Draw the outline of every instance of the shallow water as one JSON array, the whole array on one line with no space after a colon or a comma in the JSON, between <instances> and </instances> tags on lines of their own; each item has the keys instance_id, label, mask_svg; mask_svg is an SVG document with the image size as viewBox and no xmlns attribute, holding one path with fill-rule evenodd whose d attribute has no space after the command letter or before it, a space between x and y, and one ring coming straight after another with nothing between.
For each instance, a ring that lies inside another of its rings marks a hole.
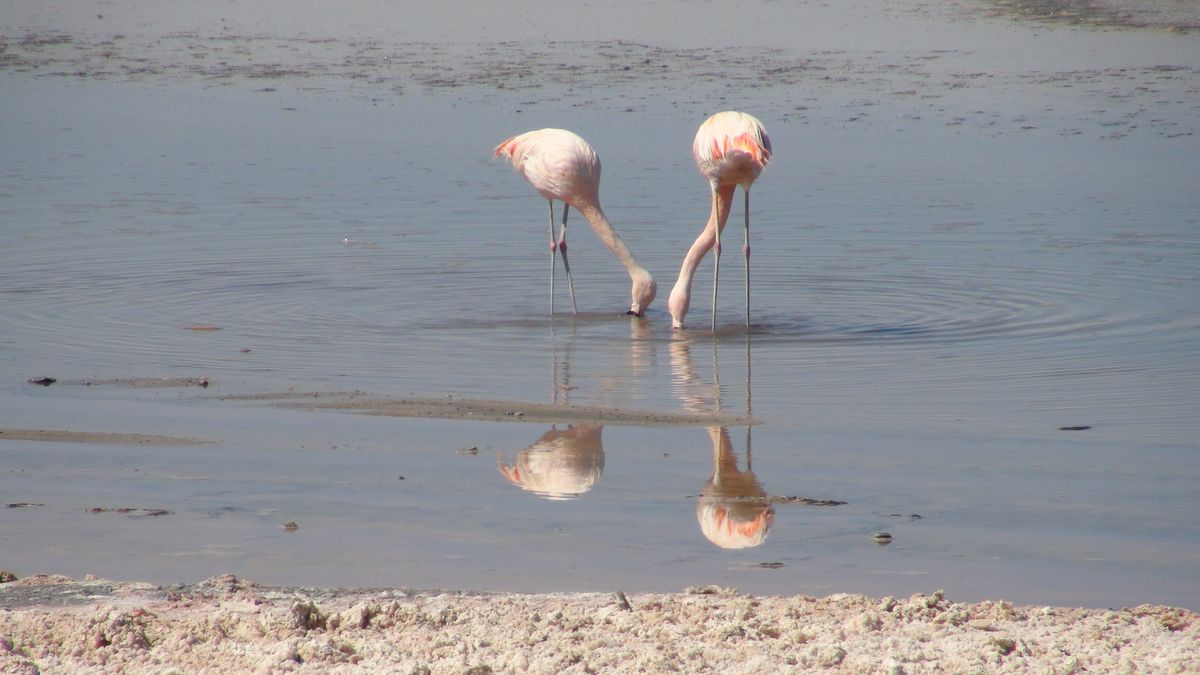
<instances>
[{"instance_id":1,"label":"shallow water","mask_svg":"<svg viewBox=\"0 0 1200 675\"><path fill-rule=\"evenodd\" d=\"M1054 130L912 119L903 106L884 106L867 125L832 125L824 112L764 115L778 154L753 191L753 327L742 327L740 227L723 258L718 333L707 332L710 280L700 268L687 332L672 332L664 304L681 257L707 216L708 194L687 153L702 107L639 98L637 114L528 102L531 93L433 91L378 100L273 82L267 91L179 78L156 82L8 76L0 137L0 427L157 433L212 441L169 448L13 441L0 444L4 501L39 504L0 512L0 564L22 574L43 571L172 582L229 572L267 583L441 587L505 590L668 590L712 582L760 593L862 592L901 595L944 588L955 598L1115 606L1157 601L1200 609L1196 509L1200 504L1200 349L1198 145L1194 107L1113 135L1101 115ZM569 234L581 315L571 316L560 275L556 315L549 314L544 202L489 150L508 134L551 124L572 126L601 151L605 209L641 262L659 278L660 296L645 321L626 318L628 279L580 220ZM458 397L754 416L756 426L730 428L724 455L720 429L614 426L564 433L566 425L393 418L295 410L221 399L225 394L357 390L381 397ZM713 467L737 498L727 508L773 515L764 544L724 551L702 533L696 504L724 496ZM65 381L207 376L208 390L25 384L47 374ZM167 516L88 512L95 507L167 508ZM523 462L524 492L497 470ZM789 503L784 497L845 501L836 507ZM890 546L872 542L881 529L894 535Z\"/></svg>"}]
</instances>

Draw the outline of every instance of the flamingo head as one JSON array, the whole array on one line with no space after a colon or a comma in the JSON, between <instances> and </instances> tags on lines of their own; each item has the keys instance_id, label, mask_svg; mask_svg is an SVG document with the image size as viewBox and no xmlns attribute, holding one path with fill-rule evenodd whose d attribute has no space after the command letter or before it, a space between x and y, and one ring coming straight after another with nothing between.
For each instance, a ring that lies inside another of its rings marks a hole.
<instances>
[{"instance_id":1,"label":"flamingo head","mask_svg":"<svg viewBox=\"0 0 1200 675\"><path fill-rule=\"evenodd\" d=\"M632 286L631 293L632 301L630 309L627 313L632 316L642 317L644 313L656 296L657 288L656 282L648 271L640 267L631 272Z\"/></svg>"},{"instance_id":2,"label":"flamingo head","mask_svg":"<svg viewBox=\"0 0 1200 675\"><path fill-rule=\"evenodd\" d=\"M672 318L672 324L673 328L680 329L684 327L683 320L688 311L690 304L690 296L689 289L684 285L677 285L673 290L668 301L668 306L669 312Z\"/></svg>"}]
</instances>

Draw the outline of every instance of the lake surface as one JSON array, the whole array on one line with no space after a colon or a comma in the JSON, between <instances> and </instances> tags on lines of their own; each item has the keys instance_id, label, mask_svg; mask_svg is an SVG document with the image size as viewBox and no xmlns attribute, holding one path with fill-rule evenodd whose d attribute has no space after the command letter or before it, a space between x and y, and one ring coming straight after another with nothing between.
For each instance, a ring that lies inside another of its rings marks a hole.
<instances>
[{"instance_id":1,"label":"lake surface","mask_svg":"<svg viewBox=\"0 0 1200 675\"><path fill-rule=\"evenodd\" d=\"M979 19L959 27L1033 44L1013 68L994 66L994 50L895 44L839 52L767 49L760 54L796 69L759 90L721 70L745 65L733 51L707 63L685 48L592 44L592 65L659 59L673 74L624 80L622 66L595 73L559 63L581 45L455 47L435 55L460 84L425 78L417 64L393 73L385 61L424 52L419 45L383 43L367 61L340 60L367 48L352 42L230 37L220 45L271 56L272 72L189 68L198 50L220 51L200 35L158 34L152 72L131 71L131 51L100 57L104 38L9 45L23 60L0 75L0 428L161 434L207 441L197 445L0 442L0 496L15 507L0 512L0 566L22 575L43 572L174 582L229 572L265 583L518 590L677 590L692 584L722 584L753 593L902 595L945 589L953 599L1106 606L1153 602L1200 608L1200 191L1200 111L1197 37L1143 32L1064 31ZM569 233L580 314L572 317L560 271L556 314L551 315L544 201L490 149L509 135L544 126L568 126L590 140L604 160L604 209L661 291L645 320L627 318L628 277L579 218ZM731 106L757 113L767 125L777 155L753 189L753 326L742 327L740 199L727 233L716 334L708 332L710 258L700 267L687 331L672 331L665 301L683 255L707 218L709 195L689 156L692 133L706 114ZM236 395L355 391L381 398L479 399L752 417L751 426L578 425L387 417L284 408ZM1028 65L1061 44L1106 47L1097 70ZM517 86L527 75L496 70L516 54L558 86ZM210 387L130 387L110 381L201 377ZM951 35L959 24L920 15L931 35ZM26 383L44 375L61 380L48 388ZM737 532L714 536L715 518Z\"/></svg>"}]
</instances>

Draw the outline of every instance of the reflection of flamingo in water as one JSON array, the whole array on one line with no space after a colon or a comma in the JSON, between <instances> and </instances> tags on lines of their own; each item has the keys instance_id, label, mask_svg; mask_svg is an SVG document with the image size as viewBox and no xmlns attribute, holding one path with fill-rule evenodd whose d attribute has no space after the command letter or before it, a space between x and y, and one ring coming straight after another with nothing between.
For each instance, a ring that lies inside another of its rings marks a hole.
<instances>
[{"instance_id":1,"label":"reflection of flamingo in water","mask_svg":"<svg viewBox=\"0 0 1200 675\"><path fill-rule=\"evenodd\" d=\"M674 328L681 328L690 304L692 279L698 265L709 250L715 247L711 330L715 331L719 262L721 251L721 233L728 219L735 190L740 184L744 194L745 241L743 250L745 261L745 295L746 327L750 325L749 220L749 189L773 155L770 140L762 123L753 116L742 112L726 111L711 116L701 125L694 140L693 155L700 171L709 181L712 193L712 208L709 221L686 255L677 281L671 293L668 305Z\"/></svg>"},{"instance_id":2,"label":"reflection of flamingo in water","mask_svg":"<svg viewBox=\"0 0 1200 675\"><path fill-rule=\"evenodd\" d=\"M750 467L749 450L746 471L739 470L727 427L710 427L708 431L713 444L714 473L697 500L696 512L703 534L716 545L728 549L753 547L763 544L774 521L775 510Z\"/></svg>"},{"instance_id":3,"label":"reflection of flamingo in water","mask_svg":"<svg viewBox=\"0 0 1200 675\"><path fill-rule=\"evenodd\" d=\"M696 512L702 533L717 546L731 549L758 546L765 542L769 530L774 522L775 510L752 470L749 422L747 426L746 471L740 471L727 426L717 425L709 427L708 432L712 445L713 473L697 499ZM713 356L713 394L710 399L696 392L701 379L696 375L691 356L691 340L674 340L670 347L673 373L676 379L676 394L682 397L685 407L694 412L702 412L711 405L717 414L721 413L720 385L715 342ZM749 346L747 342L746 417L750 418L749 359Z\"/></svg>"},{"instance_id":4,"label":"reflection of flamingo in water","mask_svg":"<svg viewBox=\"0 0 1200 675\"><path fill-rule=\"evenodd\" d=\"M512 466L505 465L502 458L498 458L499 472L515 485L549 499L571 499L585 493L594 486L604 469L604 454L601 436L603 425L579 425L560 430L552 427L530 446L520 452Z\"/></svg>"},{"instance_id":5,"label":"reflection of flamingo in water","mask_svg":"<svg viewBox=\"0 0 1200 675\"><path fill-rule=\"evenodd\" d=\"M515 485L549 499L568 499L579 496L588 491L597 483L604 469L605 457L602 440L602 425L598 424L569 425L564 431L553 426L534 443L519 453L513 465L506 465L502 456L498 457L499 472ZM561 403L568 404L572 389L570 368L576 330L573 324L563 346L564 354L560 357L558 341L553 321L550 327L551 344L549 351L552 363L552 399L555 404ZM630 321L630 371L636 373L645 367L645 362L650 356L647 346L652 335L648 323Z\"/></svg>"},{"instance_id":6,"label":"reflection of flamingo in water","mask_svg":"<svg viewBox=\"0 0 1200 675\"><path fill-rule=\"evenodd\" d=\"M568 209L573 206L585 217L598 237L614 254L625 267L632 281L630 314L641 317L656 295L656 284L650 273L639 266L602 211L599 199L601 164L594 150L585 140L572 132L560 129L543 129L514 136L500 143L494 150L494 157L505 156L513 165L549 203L551 264L551 310L553 314L554 288L554 259L556 251L561 253L570 291L573 313L576 309L573 284L567 257L566 228ZM564 202L561 230L556 238L554 230L554 200Z\"/></svg>"},{"instance_id":7,"label":"reflection of flamingo in water","mask_svg":"<svg viewBox=\"0 0 1200 675\"><path fill-rule=\"evenodd\" d=\"M520 452L512 465L505 465L502 454L497 457L498 471L513 484L547 499L559 500L575 498L590 490L603 473L605 458L602 441L602 424L569 425L564 431L553 426L535 442ZM552 401L568 403L572 387L570 366L574 340L574 326L564 345L566 352L560 363L555 327L552 321L550 328L552 371ZM635 325L643 322L630 322Z\"/></svg>"}]
</instances>

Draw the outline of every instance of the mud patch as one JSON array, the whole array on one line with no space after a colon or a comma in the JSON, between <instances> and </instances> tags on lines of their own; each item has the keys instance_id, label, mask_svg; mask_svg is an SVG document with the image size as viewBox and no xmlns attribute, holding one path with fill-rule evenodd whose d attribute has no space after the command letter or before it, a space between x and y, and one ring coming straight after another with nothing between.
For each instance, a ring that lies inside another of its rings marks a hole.
<instances>
[{"instance_id":1,"label":"mud patch","mask_svg":"<svg viewBox=\"0 0 1200 675\"><path fill-rule=\"evenodd\" d=\"M1200 30L1200 5L1193 0L1161 0L1132 4L1115 0L991 0L1005 11L1019 17L1041 21L1082 25L1142 28L1159 28L1177 32L1188 32Z\"/></svg>"},{"instance_id":2,"label":"mud patch","mask_svg":"<svg viewBox=\"0 0 1200 675\"><path fill-rule=\"evenodd\" d=\"M525 40L475 44L400 42L255 34L178 32L163 35L46 33L0 35L0 72L42 77L131 82L200 82L207 86L241 85L268 95L290 90L366 98L377 104L402 104L409 96L440 95L451 101L528 112L566 106L619 113L645 113L664 103L696 117L709 113L713 100L741 100L763 116L841 128L855 126L902 130L917 123L969 128L991 135L1046 130L1065 136L1093 131L1105 137L1142 133L1169 138L1194 134L1199 70L1191 62L1108 68L1031 63L1024 65L985 63L971 50L958 48L905 49L892 51L814 50L712 45L690 48L625 41L549 41L532 48ZM1098 11L1099 3L1076 0L999 0L995 13L1053 21L1128 25L1144 16L1121 9ZM1199 18L1166 22L1171 30L1190 31L1200 25Z\"/></svg>"},{"instance_id":3,"label":"mud patch","mask_svg":"<svg viewBox=\"0 0 1200 675\"><path fill-rule=\"evenodd\" d=\"M545 404L525 402L451 398L440 399L418 398L376 398L363 393L309 393L273 393L221 396L220 400L258 401L288 407L318 410L335 410L383 416L514 422L575 424L596 423L636 426L739 426L756 423L754 419L739 415L706 415L588 406Z\"/></svg>"},{"instance_id":4,"label":"mud patch","mask_svg":"<svg viewBox=\"0 0 1200 675\"><path fill-rule=\"evenodd\" d=\"M0 428L0 440L58 442L115 445L141 445L174 446L195 445L207 443L208 441L191 438L136 433L77 431L40 429Z\"/></svg>"}]
</instances>

